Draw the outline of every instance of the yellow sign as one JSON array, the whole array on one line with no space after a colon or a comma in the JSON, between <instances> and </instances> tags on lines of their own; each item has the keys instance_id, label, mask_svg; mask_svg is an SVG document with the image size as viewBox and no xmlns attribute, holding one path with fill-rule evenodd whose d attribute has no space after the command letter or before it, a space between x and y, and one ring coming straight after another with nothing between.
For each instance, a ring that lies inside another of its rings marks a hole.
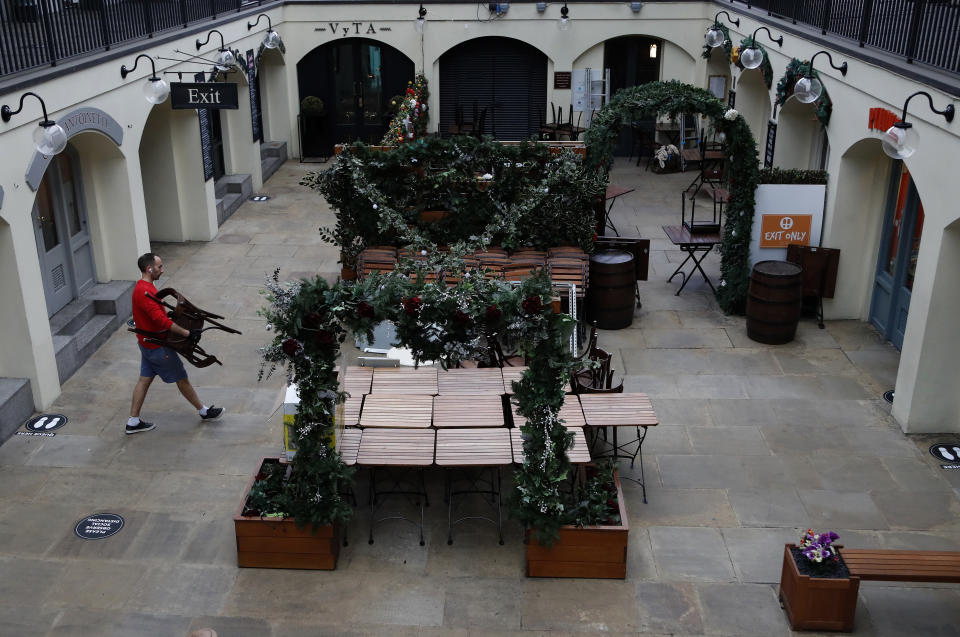
<instances>
[{"instance_id":1,"label":"yellow sign","mask_svg":"<svg viewBox=\"0 0 960 637\"><path fill-rule=\"evenodd\" d=\"M806 214L763 214L761 221L761 234L759 248L785 248L789 244L810 245L812 215Z\"/></svg>"}]
</instances>

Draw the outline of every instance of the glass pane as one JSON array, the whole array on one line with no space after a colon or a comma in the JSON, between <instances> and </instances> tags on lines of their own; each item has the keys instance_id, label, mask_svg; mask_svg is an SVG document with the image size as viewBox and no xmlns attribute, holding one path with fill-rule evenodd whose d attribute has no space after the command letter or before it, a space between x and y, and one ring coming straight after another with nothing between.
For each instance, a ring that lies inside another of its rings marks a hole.
<instances>
[{"instance_id":1,"label":"glass pane","mask_svg":"<svg viewBox=\"0 0 960 637\"><path fill-rule=\"evenodd\" d=\"M362 48L362 64L363 102L364 124L379 126L381 118L382 90L381 61L381 52L379 46L369 45Z\"/></svg>"},{"instance_id":2,"label":"glass pane","mask_svg":"<svg viewBox=\"0 0 960 637\"><path fill-rule=\"evenodd\" d=\"M58 165L65 212L68 223L70 236L72 237L79 233L82 229L80 221L80 214L76 194L76 186L74 179L72 161L68 153L62 153L57 156L56 161Z\"/></svg>"},{"instance_id":3,"label":"glass pane","mask_svg":"<svg viewBox=\"0 0 960 637\"><path fill-rule=\"evenodd\" d=\"M37 192L37 220L43 240L45 253L55 248L60 243L57 232L48 176L49 172L44 177Z\"/></svg>"},{"instance_id":4,"label":"glass pane","mask_svg":"<svg viewBox=\"0 0 960 637\"><path fill-rule=\"evenodd\" d=\"M338 46L334 50L334 70L336 121L337 124L354 124L356 115L354 66L352 43Z\"/></svg>"},{"instance_id":5,"label":"glass pane","mask_svg":"<svg viewBox=\"0 0 960 637\"><path fill-rule=\"evenodd\" d=\"M919 253L919 249L924 220L924 213L922 204L917 196L917 210L910 250L910 256L906 278L905 286L908 290L912 290L918 257Z\"/></svg>"},{"instance_id":6,"label":"glass pane","mask_svg":"<svg viewBox=\"0 0 960 637\"><path fill-rule=\"evenodd\" d=\"M910 173L904 166L900 175L899 186L890 239L888 244L886 272L892 277L894 276L899 244L901 235L901 226L903 218L905 205L910 183Z\"/></svg>"}]
</instances>

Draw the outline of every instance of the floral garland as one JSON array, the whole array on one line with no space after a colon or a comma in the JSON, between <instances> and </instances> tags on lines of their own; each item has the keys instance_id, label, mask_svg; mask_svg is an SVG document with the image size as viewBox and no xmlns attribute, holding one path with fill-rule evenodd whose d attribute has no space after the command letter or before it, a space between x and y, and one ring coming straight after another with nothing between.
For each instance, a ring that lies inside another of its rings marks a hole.
<instances>
[{"instance_id":1,"label":"floral garland","mask_svg":"<svg viewBox=\"0 0 960 637\"><path fill-rule=\"evenodd\" d=\"M516 496L512 501L514 514L548 545L578 507L560 488L569 477L570 465L567 455L573 438L558 416L573 359L564 346L576 323L569 315L551 312L551 281L543 271L517 285L462 273L458 284L449 287L443 282L431 283L396 272L368 277L364 281L329 284L321 277L282 285L276 271L267 285L268 306L261 311L274 335L270 344L262 348L261 378L285 367L289 381L298 383L300 401L294 427L298 450L282 498L281 509L301 526L343 523L352 512L339 494L338 486L349 479L351 472L331 447L336 404L346 396L338 391L338 378L334 368L347 330L372 336L372 328L383 319L395 323L399 342L411 349L417 362L432 358L446 367L466 359L484 359L494 339L515 343L530 368L514 387L520 412L528 421L522 428L525 462L516 474Z\"/></svg>"},{"instance_id":2,"label":"floral garland","mask_svg":"<svg viewBox=\"0 0 960 637\"><path fill-rule=\"evenodd\" d=\"M810 66L809 61L793 58L786 67L784 75L778 82L775 103L782 106L792 95L797 81L805 75ZM814 103L816 107L816 115L819 121L826 127L829 123L832 112L832 102L824 85L820 96ZM814 68L813 77L820 78L819 74Z\"/></svg>"},{"instance_id":3,"label":"floral garland","mask_svg":"<svg viewBox=\"0 0 960 637\"><path fill-rule=\"evenodd\" d=\"M722 277L716 295L721 308L728 313L743 313L745 306L749 281L749 249L755 205L755 192L759 175L757 146L749 127L740 114L703 89L673 80L666 82L654 82L618 91L607 105L595 114L585 136L587 148L587 167L603 171L610 166L621 126L632 117L651 119L664 114L674 119L682 114L699 113L710 118L715 129L726 136L725 148L726 160L729 164L729 181L730 193L723 232L721 273Z\"/></svg>"},{"instance_id":4,"label":"floral garland","mask_svg":"<svg viewBox=\"0 0 960 637\"><path fill-rule=\"evenodd\" d=\"M733 48L728 27L725 24L717 22L719 29L724 35L724 40L721 46L725 52L725 56L727 60L731 59ZM714 48L705 43L703 47L702 58L710 60Z\"/></svg>"},{"instance_id":5,"label":"floral garland","mask_svg":"<svg viewBox=\"0 0 960 637\"><path fill-rule=\"evenodd\" d=\"M759 44L754 44L752 37L748 36L742 40L740 46L732 50L730 54L730 61L742 71L750 70L744 67L740 59L741 52L752 45L763 52L763 62L759 68L762 72L763 78L768 90L772 87L773 79L773 69L770 61L768 52Z\"/></svg>"},{"instance_id":6,"label":"floral garland","mask_svg":"<svg viewBox=\"0 0 960 637\"><path fill-rule=\"evenodd\" d=\"M426 76L418 73L414 81L408 82L408 86L397 111L388 128L381 143L385 145L393 145L411 142L426 135L428 126L427 103L429 96Z\"/></svg>"}]
</instances>

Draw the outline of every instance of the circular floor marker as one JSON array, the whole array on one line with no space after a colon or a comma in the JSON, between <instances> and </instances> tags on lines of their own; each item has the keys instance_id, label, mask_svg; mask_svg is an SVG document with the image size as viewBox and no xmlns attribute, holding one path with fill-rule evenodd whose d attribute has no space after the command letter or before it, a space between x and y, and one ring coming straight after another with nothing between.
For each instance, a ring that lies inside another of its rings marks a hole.
<instances>
[{"instance_id":1,"label":"circular floor marker","mask_svg":"<svg viewBox=\"0 0 960 637\"><path fill-rule=\"evenodd\" d=\"M894 400L894 390L888 390L883 393L883 397L887 402L892 404Z\"/></svg>"},{"instance_id":2,"label":"circular floor marker","mask_svg":"<svg viewBox=\"0 0 960 637\"><path fill-rule=\"evenodd\" d=\"M56 430L67 424L68 418L61 414L43 414L30 419L24 424L24 428L28 431L33 432L47 432Z\"/></svg>"},{"instance_id":3,"label":"circular floor marker","mask_svg":"<svg viewBox=\"0 0 960 637\"><path fill-rule=\"evenodd\" d=\"M109 513L98 513L86 517L80 520L75 527L75 535L80 538L88 540L104 539L113 535L120 531L124 525L124 520L120 515Z\"/></svg>"},{"instance_id":4,"label":"circular floor marker","mask_svg":"<svg viewBox=\"0 0 960 637\"><path fill-rule=\"evenodd\" d=\"M942 462L956 463L960 462L960 442L940 442L932 445L929 449L929 453Z\"/></svg>"}]
</instances>

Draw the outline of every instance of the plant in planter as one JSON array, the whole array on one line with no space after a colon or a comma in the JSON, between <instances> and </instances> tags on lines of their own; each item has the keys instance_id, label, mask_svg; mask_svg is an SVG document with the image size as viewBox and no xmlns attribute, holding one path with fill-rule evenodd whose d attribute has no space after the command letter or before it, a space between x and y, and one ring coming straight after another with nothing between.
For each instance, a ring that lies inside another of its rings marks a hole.
<instances>
[{"instance_id":1,"label":"plant in planter","mask_svg":"<svg viewBox=\"0 0 960 637\"><path fill-rule=\"evenodd\" d=\"M859 578L850 574L834 541L839 538L835 532L816 533L809 528L801 536L799 545L787 544L785 548L780 587L780 600L794 630L815 630L852 631L859 584Z\"/></svg>"}]
</instances>

